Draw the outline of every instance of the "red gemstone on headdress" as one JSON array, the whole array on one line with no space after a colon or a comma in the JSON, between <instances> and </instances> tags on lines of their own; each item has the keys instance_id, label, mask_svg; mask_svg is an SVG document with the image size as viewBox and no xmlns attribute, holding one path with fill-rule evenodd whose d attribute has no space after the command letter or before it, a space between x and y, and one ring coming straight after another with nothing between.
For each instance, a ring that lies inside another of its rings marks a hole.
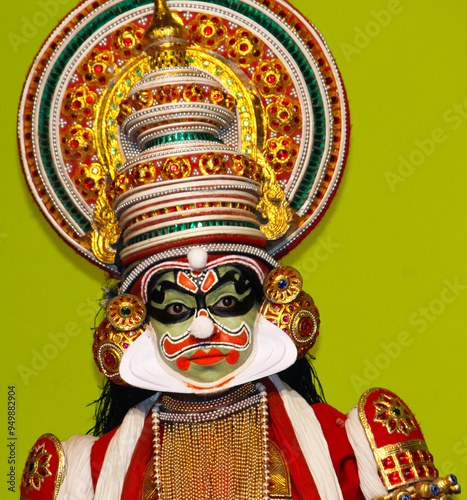
<instances>
[{"instance_id":1,"label":"red gemstone on headdress","mask_svg":"<svg viewBox=\"0 0 467 500\"><path fill-rule=\"evenodd\" d=\"M91 177L90 179L89 177L84 180L84 185L86 189L93 189L95 186L95 182Z\"/></svg>"},{"instance_id":2,"label":"red gemstone on headdress","mask_svg":"<svg viewBox=\"0 0 467 500\"><path fill-rule=\"evenodd\" d=\"M110 352L106 352L103 356L103 361L107 368L112 369L114 369L117 365L117 361L114 355Z\"/></svg>"},{"instance_id":3,"label":"red gemstone on headdress","mask_svg":"<svg viewBox=\"0 0 467 500\"><path fill-rule=\"evenodd\" d=\"M281 161L283 161L287 159L289 155L288 156L288 152L286 150L282 149L283 150L279 150L277 154L277 158Z\"/></svg>"},{"instance_id":4,"label":"red gemstone on headdress","mask_svg":"<svg viewBox=\"0 0 467 500\"><path fill-rule=\"evenodd\" d=\"M312 329L312 323L310 319L308 318L304 318L300 323L299 328L300 332L303 336L307 336L311 333Z\"/></svg>"}]
</instances>

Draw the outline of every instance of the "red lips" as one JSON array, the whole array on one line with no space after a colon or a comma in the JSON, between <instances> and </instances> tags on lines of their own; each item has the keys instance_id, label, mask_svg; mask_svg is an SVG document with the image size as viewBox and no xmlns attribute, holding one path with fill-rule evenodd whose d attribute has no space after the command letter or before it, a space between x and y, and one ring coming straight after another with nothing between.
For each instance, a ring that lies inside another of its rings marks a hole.
<instances>
[{"instance_id":1,"label":"red lips","mask_svg":"<svg viewBox=\"0 0 467 500\"><path fill-rule=\"evenodd\" d=\"M205 366L214 364L219 362L224 359L230 364L234 364L238 361L239 357L239 352L236 350L232 350L225 354L224 354L219 350L215 348L212 348L207 352L201 349L195 351L193 355L189 357L182 356L176 360L178 368L185 372L189 367L192 361L193 362L199 365Z\"/></svg>"},{"instance_id":2,"label":"red lips","mask_svg":"<svg viewBox=\"0 0 467 500\"><path fill-rule=\"evenodd\" d=\"M248 345L249 337L247 330L243 325L239 332L233 334L222 330L221 328L215 325L214 333L209 339L209 344L224 344L219 347L228 347L227 343L238 348L243 348ZM163 350L167 357L172 358L184 352L182 351L188 351L200 343L200 340L189 335L181 340L172 339L168 336L164 338L162 344Z\"/></svg>"}]
</instances>

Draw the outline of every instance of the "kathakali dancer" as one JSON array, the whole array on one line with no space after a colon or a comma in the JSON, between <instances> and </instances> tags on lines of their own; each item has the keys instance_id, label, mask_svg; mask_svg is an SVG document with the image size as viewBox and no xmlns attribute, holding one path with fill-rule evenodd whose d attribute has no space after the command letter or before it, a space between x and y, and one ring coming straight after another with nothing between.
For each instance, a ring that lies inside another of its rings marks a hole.
<instances>
[{"instance_id":1,"label":"kathakali dancer","mask_svg":"<svg viewBox=\"0 0 467 500\"><path fill-rule=\"evenodd\" d=\"M32 194L51 226L79 253L120 280L105 292L105 318L95 331L93 349L95 362L108 381L99 405L94 435L81 435L62 442L49 433L40 437L29 454L21 484L21 499L172 500L303 499L447 499L461 490L454 476L439 478L416 418L400 397L384 389L370 389L346 416L324 403L306 357L319 332L319 313L311 297L302 288L302 278L294 268L282 266L276 261L299 243L318 222L333 197L346 160L349 123L345 92L335 63L319 31L285 0L192 0L188 1L144 0L85 0L54 30L36 58L25 85L19 117L19 141L25 174Z\"/></svg>"}]
</instances>

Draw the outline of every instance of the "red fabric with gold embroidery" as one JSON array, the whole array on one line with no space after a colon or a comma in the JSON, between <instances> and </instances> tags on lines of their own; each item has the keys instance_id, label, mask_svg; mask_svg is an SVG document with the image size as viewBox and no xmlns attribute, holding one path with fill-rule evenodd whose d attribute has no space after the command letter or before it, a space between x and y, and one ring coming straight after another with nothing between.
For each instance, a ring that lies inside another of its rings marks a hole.
<instances>
[{"instance_id":1,"label":"red fabric with gold embroidery","mask_svg":"<svg viewBox=\"0 0 467 500\"><path fill-rule=\"evenodd\" d=\"M367 422L371 430L372 437L377 448L391 444L396 444L404 441L416 439L424 440L423 434L415 417L402 400L396 394L384 389L372 389L364 394L361 401L362 402L361 409L366 416Z\"/></svg>"},{"instance_id":2,"label":"red fabric with gold embroidery","mask_svg":"<svg viewBox=\"0 0 467 500\"><path fill-rule=\"evenodd\" d=\"M381 477L387 489L390 490L416 482L436 479L439 474L433 463L433 456L429 452L419 425L413 414L404 402L396 394L384 389L376 388L368 390L364 393L359 403L359 416L374 456Z\"/></svg>"},{"instance_id":3,"label":"red fabric with gold embroidery","mask_svg":"<svg viewBox=\"0 0 467 500\"><path fill-rule=\"evenodd\" d=\"M22 477L20 489L21 497L30 500L50 500L54 499L62 480L64 468L64 459L63 450L60 442L53 434L45 434L40 437L32 448L28 456Z\"/></svg>"}]
</instances>

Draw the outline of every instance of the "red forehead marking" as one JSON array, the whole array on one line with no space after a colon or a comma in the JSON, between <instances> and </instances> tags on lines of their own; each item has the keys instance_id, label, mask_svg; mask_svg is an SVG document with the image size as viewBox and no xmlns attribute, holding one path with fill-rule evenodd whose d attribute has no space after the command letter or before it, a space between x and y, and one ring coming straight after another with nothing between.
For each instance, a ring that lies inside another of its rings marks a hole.
<instances>
[{"instance_id":1,"label":"red forehead marking","mask_svg":"<svg viewBox=\"0 0 467 500\"><path fill-rule=\"evenodd\" d=\"M197 287L196 285L184 272L180 271L177 275L177 284L182 287L190 291L195 292L197 291Z\"/></svg>"},{"instance_id":2,"label":"red forehead marking","mask_svg":"<svg viewBox=\"0 0 467 500\"><path fill-rule=\"evenodd\" d=\"M201 290L206 293L216 283L217 283L218 279L216 274L213 270L209 270L201 286Z\"/></svg>"}]
</instances>

